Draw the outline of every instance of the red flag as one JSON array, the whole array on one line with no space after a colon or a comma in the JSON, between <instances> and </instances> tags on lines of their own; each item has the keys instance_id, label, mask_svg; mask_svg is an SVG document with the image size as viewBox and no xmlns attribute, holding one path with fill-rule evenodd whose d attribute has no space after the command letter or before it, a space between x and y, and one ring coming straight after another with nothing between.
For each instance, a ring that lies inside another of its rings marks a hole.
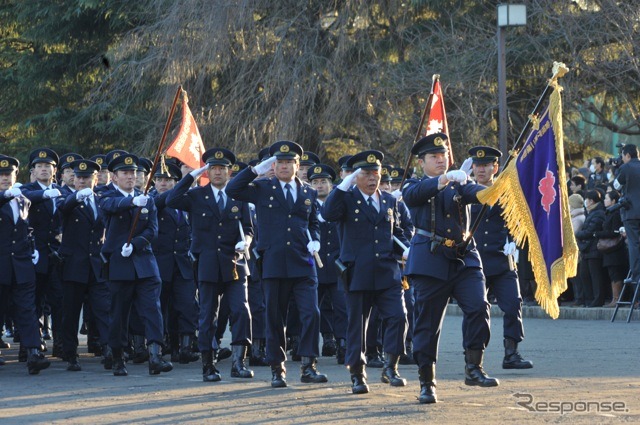
<instances>
[{"instance_id":1,"label":"red flag","mask_svg":"<svg viewBox=\"0 0 640 425\"><path fill-rule=\"evenodd\" d=\"M183 92L182 121L178 133L168 148L166 154L179 160L183 163L194 169L205 166L201 159L202 155L205 151L204 145L193 116L188 105L188 98L185 90ZM208 178L204 174L200 179L200 184L205 185L209 183Z\"/></svg>"},{"instance_id":2,"label":"red flag","mask_svg":"<svg viewBox=\"0 0 640 425\"><path fill-rule=\"evenodd\" d=\"M449 149L449 166L453 165L454 161L451 143L449 138L449 134L445 108L443 95L439 79L435 79L433 86L433 97L425 135L441 132L447 135L447 145Z\"/></svg>"}]
</instances>

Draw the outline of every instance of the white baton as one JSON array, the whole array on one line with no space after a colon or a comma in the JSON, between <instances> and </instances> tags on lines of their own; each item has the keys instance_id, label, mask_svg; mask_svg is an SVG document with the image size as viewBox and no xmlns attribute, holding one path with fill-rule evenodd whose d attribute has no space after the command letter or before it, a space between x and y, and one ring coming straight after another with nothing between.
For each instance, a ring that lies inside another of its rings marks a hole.
<instances>
[{"instance_id":1,"label":"white baton","mask_svg":"<svg viewBox=\"0 0 640 425\"><path fill-rule=\"evenodd\" d=\"M313 254L314 257L318 268L323 268L323 264L318 253L314 251ZM310 232L307 228L306 232L310 243L311 242L313 241Z\"/></svg>"}]
</instances>

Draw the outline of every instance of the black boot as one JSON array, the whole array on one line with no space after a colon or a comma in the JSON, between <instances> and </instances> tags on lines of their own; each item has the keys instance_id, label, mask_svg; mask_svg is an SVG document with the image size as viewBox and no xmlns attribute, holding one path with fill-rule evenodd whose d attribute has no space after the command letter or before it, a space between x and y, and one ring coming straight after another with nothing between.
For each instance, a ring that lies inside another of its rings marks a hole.
<instances>
[{"instance_id":1,"label":"black boot","mask_svg":"<svg viewBox=\"0 0 640 425\"><path fill-rule=\"evenodd\" d=\"M384 368L384 362L379 351L377 347L367 347L367 351L366 355L367 361L367 366L371 368Z\"/></svg>"},{"instance_id":2,"label":"black boot","mask_svg":"<svg viewBox=\"0 0 640 425\"><path fill-rule=\"evenodd\" d=\"M317 360L315 357L302 357L301 372L301 382L306 383L324 383L328 381L327 376L323 374L318 373L316 366Z\"/></svg>"},{"instance_id":3,"label":"black boot","mask_svg":"<svg viewBox=\"0 0 640 425\"><path fill-rule=\"evenodd\" d=\"M28 356L27 349L22 345L24 344L20 344L18 355L18 361L21 362L27 362Z\"/></svg>"},{"instance_id":4,"label":"black boot","mask_svg":"<svg viewBox=\"0 0 640 425\"><path fill-rule=\"evenodd\" d=\"M502 365L503 369L524 369L533 368L533 364L531 361L523 359L517 350L518 344L515 340L508 338L504 338L505 356Z\"/></svg>"},{"instance_id":5,"label":"black boot","mask_svg":"<svg viewBox=\"0 0 640 425\"><path fill-rule=\"evenodd\" d=\"M42 339L47 340L51 340L52 338L51 325L51 320L50 315L46 314L43 315L42 334Z\"/></svg>"},{"instance_id":6,"label":"black boot","mask_svg":"<svg viewBox=\"0 0 640 425\"><path fill-rule=\"evenodd\" d=\"M435 373L435 363L432 363L425 366L419 368L419 375L420 389L419 402L422 404L429 404L437 402L437 396L435 390L436 386Z\"/></svg>"},{"instance_id":7,"label":"black boot","mask_svg":"<svg viewBox=\"0 0 640 425\"><path fill-rule=\"evenodd\" d=\"M411 365L415 364L415 361L413 357L413 347L412 340L407 339L405 344L405 348L406 354L401 355L400 358L399 364L404 365Z\"/></svg>"},{"instance_id":8,"label":"black boot","mask_svg":"<svg viewBox=\"0 0 640 425\"><path fill-rule=\"evenodd\" d=\"M337 351L337 344L334 335L331 333L325 333L323 335L322 356L331 357L336 355Z\"/></svg>"},{"instance_id":9,"label":"black boot","mask_svg":"<svg viewBox=\"0 0 640 425\"><path fill-rule=\"evenodd\" d=\"M132 335L133 343L133 352L132 363L137 364L141 364L147 361L149 358L145 341L145 337L142 335Z\"/></svg>"},{"instance_id":10,"label":"black boot","mask_svg":"<svg viewBox=\"0 0 640 425\"><path fill-rule=\"evenodd\" d=\"M10 343L5 342L2 338L2 332L0 327L0 349L8 349L11 347Z\"/></svg>"},{"instance_id":11,"label":"black boot","mask_svg":"<svg viewBox=\"0 0 640 425\"><path fill-rule=\"evenodd\" d=\"M211 350L201 351L202 362L203 370L202 376L203 378L203 382L217 382L221 380L221 376L219 372L214 365L213 360L213 354Z\"/></svg>"},{"instance_id":12,"label":"black boot","mask_svg":"<svg viewBox=\"0 0 640 425\"><path fill-rule=\"evenodd\" d=\"M127 376L128 372L125 366L124 356L122 347L118 348L112 348L113 362L113 376ZM106 362L105 367L106 369Z\"/></svg>"},{"instance_id":13,"label":"black boot","mask_svg":"<svg viewBox=\"0 0 640 425\"><path fill-rule=\"evenodd\" d=\"M163 359L161 353L161 347L157 342L153 342L149 344L149 375L156 375L162 372L168 372L172 370L173 366L171 362L168 362Z\"/></svg>"},{"instance_id":14,"label":"black boot","mask_svg":"<svg viewBox=\"0 0 640 425\"><path fill-rule=\"evenodd\" d=\"M68 363L67 366L67 371L81 371L81 368L78 355L74 352L75 353L67 353L66 352L65 357Z\"/></svg>"},{"instance_id":15,"label":"black boot","mask_svg":"<svg viewBox=\"0 0 640 425\"><path fill-rule=\"evenodd\" d=\"M264 350L265 348L265 339L254 339L251 348L251 355L249 361L249 366L269 366L266 360L266 355Z\"/></svg>"},{"instance_id":16,"label":"black boot","mask_svg":"<svg viewBox=\"0 0 640 425\"><path fill-rule=\"evenodd\" d=\"M246 346L238 345L232 345L232 358L231 377L240 378L253 378L254 374L252 370L247 369L245 363L247 348Z\"/></svg>"},{"instance_id":17,"label":"black boot","mask_svg":"<svg viewBox=\"0 0 640 425\"><path fill-rule=\"evenodd\" d=\"M166 341L167 339L166 347L163 351L163 355L168 353L172 362L180 362L180 336L176 333L172 333L167 336Z\"/></svg>"},{"instance_id":18,"label":"black boot","mask_svg":"<svg viewBox=\"0 0 640 425\"><path fill-rule=\"evenodd\" d=\"M482 367L483 355L483 350L475 350L467 349L465 353L465 384L473 386L490 387L498 386L500 382L496 379L488 376L484 371Z\"/></svg>"},{"instance_id":19,"label":"black boot","mask_svg":"<svg viewBox=\"0 0 640 425\"><path fill-rule=\"evenodd\" d=\"M292 336L291 339L290 353L293 361L301 361L301 357L298 353L299 341L299 336Z\"/></svg>"},{"instance_id":20,"label":"black boot","mask_svg":"<svg viewBox=\"0 0 640 425\"><path fill-rule=\"evenodd\" d=\"M337 341L338 345L336 356L337 360L337 364L344 365L345 361L346 349L346 343L345 339L341 338L340 337Z\"/></svg>"},{"instance_id":21,"label":"black boot","mask_svg":"<svg viewBox=\"0 0 640 425\"><path fill-rule=\"evenodd\" d=\"M44 357L44 355L36 348L27 348L27 361L28 373L32 375L38 374L42 370L47 369L50 365L50 361Z\"/></svg>"},{"instance_id":22,"label":"black boot","mask_svg":"<svg viewBox=\"0 0 640 425\"><path fill-rule=\"evenodd\" d=\"M192 352L191 347L191 341L194 337L191 335L182 335L181 339L181 343L179 351L179 364L187 364L191 362L195 362L199 360L199 356L195 353Z\"/></svg>"},{"instance_id":23,"label":"black boot","mask_svg":"<svg viewBox=\"0 0 640 425\"><path fill-rule=\"evenodd\" d=\"M275 365L271 365L272 378L271 385L274 388L282 388L287 387L286 376L286 369L283 362Z\"/></svg>"},{"instance_id":24,"label":"black boot","mask_svg":"<svg viewBox=\"0 0 640 425\"><path fill-rule=\"evenodd\" d=\"M360 364L361 365L354 366L350 368L351 379L352 383L352 394L364 394L369 392L369 388L366 381L366 374L364 365Z\"/></svg>"},{"instance_id":25,"label":"black boot","mask_svg":"<svg viewBox=\"0 0 640 425\"><path fill-rule=\"evenodd\" d=\"M66 361L63 343L62 342L62 338L59 331L59 322L53 329L52 333L53 343L53 348L51 354L54 357L56 357Z\"/></svg>"},{"instance_id":26,"label":"black boot","mask_svg":"<svg viewBox=\"0 0 640 425\"><path fill-rule=\"evenodd\" d=\"M225 347L223 348L218 349L220 350L215 350L215 358L217 362L221 361L230 357L231 357L232 353L232 352L229 348Z\"/></svg>"},{"instance_id":27,"label":"black boot","mask_svg":"<svg viewBox=\"0 0 640 425\"><path fill-rule=\"evenodd\" d=\"M113 367L114 362L114 358L113 353L110 346L108 344L104 344L102 347L102 352L104 363L104 369L107 370L111 370Z\"/></svg>"},{"instance_id":28,"label":"black boot","mask_svg":"<svg viewBox=\"0 0 640 425\"><path fill-rule=\"evenodd\" d=\"M382 371L381 380L383 383L387 383L394 387L405 386L406 384L406 380L400 376L397 369L400 356L388 353L385 353L385 360L384 367Z\"/></svg>"}]
</instances>

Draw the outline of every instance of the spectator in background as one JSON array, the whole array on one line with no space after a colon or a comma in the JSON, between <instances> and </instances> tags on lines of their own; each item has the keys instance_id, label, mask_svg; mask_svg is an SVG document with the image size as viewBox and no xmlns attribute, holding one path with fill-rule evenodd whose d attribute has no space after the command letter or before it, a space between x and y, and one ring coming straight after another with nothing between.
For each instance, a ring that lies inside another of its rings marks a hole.
<instances>
[{"instance_id":1,"label":"spectator in background","mask_svg":"<svg viewBox=\"0 0 640 425\"><path fill-rule=\"evenodd\" d=\"M602 256L597 249L597 241L596 232L601 231L603 223L605 219L605 211L600 193L595 190L589 190L585 195L585 199L584 204L587 212L583 227L576 233L576 237L581 256L581 260L579 266L579 273L583 284L584 296L584 300L587 307L601 307L604 303L604 289L606 277L602 263Z\"/></svg>"},{"instance_id":2,"label":"spectator in background","mask_svg":"<svg viewBox=\"0 0 640 425\"><path fill-rule=\"evenodd\" d=\"M608 275L611 281L612 301L604 307L615 307L621 293L623 279L625 279L629 269L628 255L625 243L622 243L619 248L612 252L603 254L603 266L607 269ZM620 198L620 194L615 189L605 194L604 203L606 212L602 230L596 233L597 238L613 238L620 235L618 230L623 225L620 212L620 208L614 208Z\"/></svg>"},{"instance_id":3,"label":"spectator in background","mask_svg":"<svg viewBox=\"0 0 640 425\"><path fill-rule=\"evenodd\" d=\"M585 219L584 198L579 194L573 194L568 198L572 224L574 235L582 228ZM584 306L584 294L581 280L580 279L580 272L574 277L569 279L569 283L573 290L574 301L571 306Z\"/></svg>"},{"instance_id":4,"label":"spectator in background","mask_svg":"<svg viewBox=\"0 0 640 425\"><path fill-rule=\"evenodd\" d=\"M589 169L590 173L586 188L588 189L592 189L602 184L606 184L607 181L605 169L605 160L601 157L596 157L591 160L591 163Z\"/></svg>"},{"instance_id":5,"label":"spectator in background","mask_svg":"<svg viewBox=\"0 0 640 425\"><path fill-rule=\"evenodd\" d=\"M578 194L582 197L586 187L586 180L584 176L579 174L571 178L569 188L572 194Z\"/></svg>"}]
</instances>

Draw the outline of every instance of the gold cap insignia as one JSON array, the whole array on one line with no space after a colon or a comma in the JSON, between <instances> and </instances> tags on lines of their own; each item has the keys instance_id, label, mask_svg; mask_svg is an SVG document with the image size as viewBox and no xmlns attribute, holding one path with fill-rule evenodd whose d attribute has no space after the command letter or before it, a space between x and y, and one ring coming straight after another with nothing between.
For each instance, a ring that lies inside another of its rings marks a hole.
<instances>
[{"instance_id":1,"label":"gold cap insignia","mask_svg":"<svg viewBox=\"0 0 640 425\"><path fill-rule=\"evenodd\" d=\"M38 155L40 159L41 158L45 158L47 157L47 153L44 151L40 151Z\"/></svg>"},{"instance_id":2,"label":"gold cap insignia","mask_svg":"<svg viewBox=\"0 0 640 425\"><path fill-rule=\"evenodd\" d=\"M318 174L322 172L322 167L318 166L314 168L313 172L316 174Z\"/></svg>"},{"instance_id":3,"label":"gold cap insignia","mask_svg":"<svg viewBox=\"0 0 640 425\"><path fill-rule=\"evenodd\" d=\"M285 144L283 144L280 148L280 152L285 153L289 152L289 146Z\"/></svg>"},{"instance_id":4,"label":"gold cap insignia","mask_svg":"<svg viewBox=\"0 0 640 425\"><path fill-rule=\"evenodd\" d=\"M443 146L444 144L444 139L443 139L440 137L436 137L434 140L434 145L437 146Z\"/></svg>"},{"instance_id":5,"label":"gold cap insignia","mask_svg":"<svg viewBox=\"0 0 640 425\"><path fill-rule=\"evenodd\" d=\"M232 172L233 170L234 172L239 170L239 166L238 164L234 164L231 168Z\"/></svg>"},{"instance_id":6,"label":"gold cap insignia","mask_svg":"<svg viewBox=\"0 0 640 425\"><path fill-rule=\"evenodd\" d=\"M66 161L69 162L69 163L74 161L75 160L73 156L67 156Z\"/></svg>"},{"instance_id":7,"label":"gold cap insignia","mask_svg":"<svg viewBox=\"0 0 640 425\"><path fill-rule=\"evenodd\" d=\"M4 168L8 167L9 164L7 160L2 160L0 163L0 167Z\"/></svg>"},{"instance_id":8,"label":"gold cap insignia","mask_svg":"<svg viewBox=\"0 0 640 425\"><path fill-rule=\"evenodd\" d=\"M381 171L382 176L383 175L387 175L388 173L388 172L387 168L385 168L383 167Z\"/></svg>"},{"instance_id":9,"label":"gold cap insignia","mask_svg":"<svg viewBox=\"0 0 640 425\"><path fill-rule=\"evenodd\" d=\"M370 163L375 163L376 161L377 160L375 155L374 154L370 154L367 158L367 162Z\"/></svg>"},{"instance_id":10,"label":"gold cap insignia","mask_svg":"<svg viewBox=\"0 0 640 425\"><path fill-rule=\"evenodd\" d=\"M225 156L224 155L222 151L216 151L214 155L214 158L217 159L221 159Z\"/></svg>"},{"instance_id":11,"label":"gold cap insignia","mask_svg":"<svg viewBox=\"0 0 640 425\"><path fill-rule=\"evenodd\" d=\"M132 165L133 163L133 158L131 157L126 157L124 161L125 164L128 165Z\"/></svg>"},{"instance_id":12,"label":"gold cap insignia","mask_svg":"<svg viewBox=\"0 0 640 425\"><path fill-rule=\"evenodd\" d=\"M393 210L394 209L390 208L387 210L387 214L390 216L394 215L393 214Z\"/></svg>"},{"instance_id":13,"label":"gold cap insignia","mask_svg":"<svg viewBox=\"0 0 640 425\"><path fill-rule=\"evenodd\" d=\"M307 154L303 154L302 156L302 160L308 160L308 156Z\"/></svg>"},{"instance_id":14,"label":"gold cap insignia","mask_svg":"<svg viewBox=\"0 0 640 425\"><path fill-rule=\"evenodd\" d=\"M311 205L311 201L308 197L307 200L306 198L304 202L307 206Z\"/></svg>"},{"instance_id":15,"label":"gold cap insignia","mask_svg":"<svg viewBox=\"0 0 640 425\"><path fill-rule=\"evenodd\" d=\"M236 206L234 206L231 208L231 212L233 213L237 213L239 210L240 209Z\"/></svg>"},{"instance_id":16,"label":"gold cap insignia","mask_svg":"<svg viewBox=\"0 0 640 425\"><path fill-rule=\"evenodd\" d=\"M120 155L120 153L114 153L112 157L112 159L118 158Z\"/></svg>"},{"instance_id":17,"label":"gold cap insignia","mask_svg":"<svg viewBox=\"0 0 640 425\"><path fill-rule=\"evenodd\" d=\"M478 150L476 154L476 155L478 158L482 158L485 157L485 151L483 150Z\"/></svg>"},{"instance_id":18,"label":"gold cap insignia","mask_svg":"<svg viewBox=\"0 0 640 425\"><path fill-rule=\"evenodd\" d=\"M83 171L87 169L87 163L83 162L79 164L79 169Z\"/></svg>"},{"instance_id":19,"label":"gold cap insignia","mask_svg":"<svg viewBox=\"0 0 640 425\"><path fill-rule=\"evenodd\" d=\"M102 165L103 163L103 158L97 158L96 161L97 164Z\"/></svg>"},{"instance_id":20,"label":"gold cap insignia","mask_svg":"<svg viewBox=\"0 0 640 425\"><path fill-rule=\"evenodd\" d=\"M391 173L391 177L398 177L399 175L398 171L397 170L393 170Z\"/></svg>"}]
</instances>

